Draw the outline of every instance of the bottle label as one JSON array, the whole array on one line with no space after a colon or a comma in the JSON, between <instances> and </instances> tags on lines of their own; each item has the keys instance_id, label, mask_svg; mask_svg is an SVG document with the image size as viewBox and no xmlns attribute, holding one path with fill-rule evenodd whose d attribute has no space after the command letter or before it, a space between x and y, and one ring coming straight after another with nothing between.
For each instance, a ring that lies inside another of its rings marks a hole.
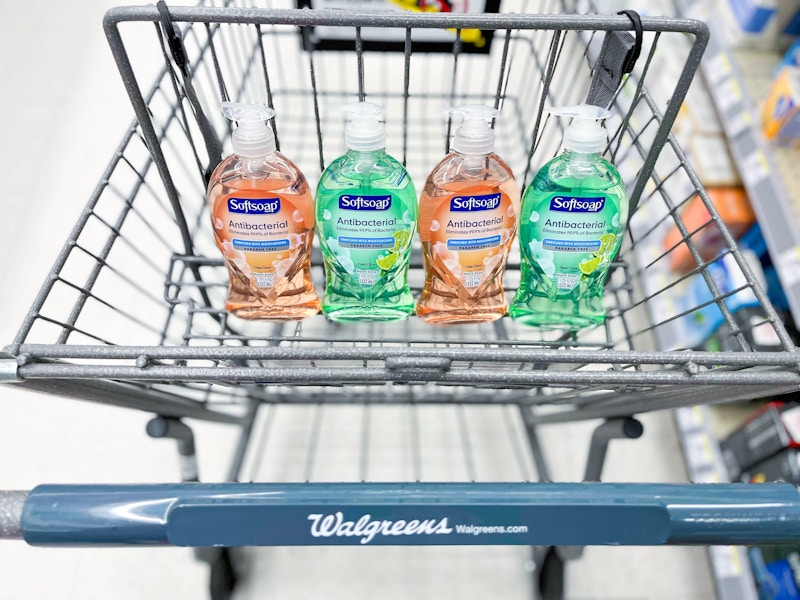
<instances>
[{"instance_id":1,"label":"bottle label","mask_svg":"<svg viewBox=\"0 0 800 600\"><path fill-rule=\"evenodd\" d=\"M339 265L363 287L373 287L385 272L389 270L408 249L415 225L408 211L397 197L391 194L365 195L350 193L342 194L323 211L320 226L322 236L328 248Z\"/></svg>"},{"instance_id":2,"label":"bottle label","mask_svg":"<svg viewBox=\"0 0 800 600\"><path fill-rule=\"evenodd\" d=\"M524 251L529 260L536 263L544 274L559 292L569 292L578 286L581 280L585 279L602 266L607 266L616 248L619 229L619 208L606 195L574 196L559 194L551 194L532 204L533 210L529 213L523 208L521 231Z\"/></svg>"},{"instance_id":3,"label":"bottle label","mask_svg":"<svg viewBox=\"0 0 800 600\"><path fill-rule=\"evenodd\" d=\"M278 280L302 267L305 256L306 233L313 225L313 213L303 214L286 195L251 196L246 192L237 192L231 195L221 197L215 204L212 218L218 243L226 259L260 288L273 288Z\"/></svg>"},{"instance_id":4,"label":"bottle label","mask_svg":"<svg viewBox=\"0 0 800 600\"><path fill-rule=\"evenodd\" d=\"M444 199L434 213L429 228L430 241L431 259L439 272L444 268L467 289L472 291L497 272L499 265L504 261L509 241L514 235L516 224L516 213L510 198L500 191L491 194L467 195L454 195Z\"/></svg>"}]
</instances>

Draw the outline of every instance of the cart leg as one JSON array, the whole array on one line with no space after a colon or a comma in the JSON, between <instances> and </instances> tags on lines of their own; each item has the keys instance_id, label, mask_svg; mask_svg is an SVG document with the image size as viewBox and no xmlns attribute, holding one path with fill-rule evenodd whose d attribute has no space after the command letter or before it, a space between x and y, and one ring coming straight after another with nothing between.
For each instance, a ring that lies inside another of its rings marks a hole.
<instances>
[{"instance_id":1,"label":"cart leg","mask_svg":"<svg viewBox=\"0 0 800 600\"><path fill-rule=\"evenodd\" d=\"M199 478L194 437L193 431L188 425L177 419L158 416L149 421L146 427L147 434L156 439L176 439L179 454L181 478L182 482L198 482ZM234 561L229 548L194 548L194 555L197 560L208 563L210 570L209 583L211 600L230 600L237 581L237 575L234 566Z\"/></svg>"},{"instance_id":2,"label":"cart leg","mask_svg":"<svg viewBox=\"0 0 800 600\"><path fill-rule=\"evenodd\" d=\"M597 427L592 435L587 463L583 479L586 482L595 482L600 481L609 442L613 439L637 439L644 433L643 423L632 417L609 419Z\"/></svg>"},{"instance_id":3,"label":"cart leg","mask_svg":"<svg viewBox=\"0 0 800 600\"><path fill-rule=\"evenodd\" d=\"M179 454L181 478L181 482L199 482L199 475L195 447L194 434L190 427L178 419L157 416L147 423L146 430L149 436L157 439L166 438L176 440Z\"/></svg>"},{"instance_id":4,"label":"cart leg","mask_svg":"<svg viewBox=\"0 0 800 600\"><path fill-rule=\"evenodd\" d=\"M533 581L536 592L535 597L544 600L563 600L565 589L564 569L566 561L581 558L584 547L578 546L542 547L532 547ZM643 434L643 423L631 417L606 420L595 429L592 436L583 481L600 481L609 443L613 439L637 439ZM519 410L524 424L532 455L540 481L552 481L546 461L537 435L535 419L531 408L520 406Z\"/></svg>"}]
</instances>

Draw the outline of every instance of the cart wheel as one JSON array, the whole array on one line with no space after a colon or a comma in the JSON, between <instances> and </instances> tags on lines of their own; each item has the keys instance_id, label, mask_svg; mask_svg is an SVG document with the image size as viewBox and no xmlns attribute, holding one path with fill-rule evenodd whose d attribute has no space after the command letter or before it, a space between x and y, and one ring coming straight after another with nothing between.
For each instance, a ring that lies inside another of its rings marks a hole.
<instances>
[{"instance_id":1,"label":"cart wheel","mask_svg":"<svg viewBox=\"0 0 800 600\"><path fill-rule=\"evenodd\" d=\"M563 600L564 596L564 562L557 551L556 547L549 547L546 552L544 558L536 572L538 580L537 582L539 593L541 600Z\"/></svg>"},{"instance_id":2,"label":"cart wheel","mask_svg":"<svg viewBox=\"0 0 800 600\"><path fill-rule=\"evenodd\" d=\"M214 561L210 563L210 579L209 583L211 600L230 600L237 581L237 575L233 565L230 549L226 548L221 548L217 557Z\"/></svg>"}]
</instances>

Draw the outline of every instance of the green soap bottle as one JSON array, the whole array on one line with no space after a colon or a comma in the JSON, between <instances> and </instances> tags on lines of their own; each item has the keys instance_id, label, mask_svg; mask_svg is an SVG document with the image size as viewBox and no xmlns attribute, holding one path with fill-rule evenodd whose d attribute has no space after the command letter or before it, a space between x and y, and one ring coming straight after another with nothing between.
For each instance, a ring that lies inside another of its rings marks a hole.
<instances>
[{"instance_id":1,"label":"green soap bottle","mask_svg":"<svg viewBox=\"0 0 800 600\"><path fill-rule=\"evenodd\" d=\"M325 263L326 285L322 306L323 313L332 321L386 321L403 319L413 312L414 303L407 279L408 266L417 220L417 196L413 182L403 165L385 152L386 136L382 108L375 104L357 101L344 107L349 119L345 129L346 154L333 161L323 172L316 194L316 228Z\"/></svg>"},{"instance_id":2,"label":"green soap bottle","mask_svg":"<svg viewBox=\"0 0 800 600\"><path fill-rule=\"evenodd\" d=\"M523 196L520 220L519 238L521 249L521 282L509 311L512 317L526 324L547 328L579 329L604 322L603 291L609 267L619 248L628 219L629 205L626 189L615 167L601 156L606 144L606 132L600 121L611 113L599 107L583 105L551 110L553 114L575 118L565 131L563 152L541 168Z\"/></svg>"}]
</instances>

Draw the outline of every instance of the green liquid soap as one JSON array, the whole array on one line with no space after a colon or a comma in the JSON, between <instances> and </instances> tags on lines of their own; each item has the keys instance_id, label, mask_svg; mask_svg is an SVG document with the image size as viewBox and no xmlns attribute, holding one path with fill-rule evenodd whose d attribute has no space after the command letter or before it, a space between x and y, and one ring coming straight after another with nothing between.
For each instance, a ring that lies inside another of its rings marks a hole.
<instances>
[{"instance_id":1,"label":"green liquid soap","mask_svg":"<svg viewBox=\"0 0 800 600\"><path fill-rule=\"evenodd\" d=\"M587 116L564 111L579 122L569 127L565 136L566 151L543 166L523 195L520 222L519 237L521 249L521 282L509 311L510 316L523 323L543 328L576 329L603 323L606 315L603 303L604 287L610 265L619 248L627 222L629 208L626 190L615 167L600 154L606 143L605 130L594 121L607 111L594 107L575 107L598 116Z\"/></svg>"},{"instance_id":2,"label":"green liquid soap","mask_svg":"<svg viewBox=\"0 0 800 600\"><path fill-rule=\"evenodd\" d=\"M329 319L340 322L359 321L384 321L404 319L413 312L414 302L407 279L412 240L416 230L417 216L417 197L414 185L403 165L385 152L385 131L378 119L383 114L379 106L366 103L355 103L346 107L354 115L346 130L347 153L332 162L323 173L316 194L316 227L325 263L326 285L321 308Z\"/></svg>"}]
</instances>

